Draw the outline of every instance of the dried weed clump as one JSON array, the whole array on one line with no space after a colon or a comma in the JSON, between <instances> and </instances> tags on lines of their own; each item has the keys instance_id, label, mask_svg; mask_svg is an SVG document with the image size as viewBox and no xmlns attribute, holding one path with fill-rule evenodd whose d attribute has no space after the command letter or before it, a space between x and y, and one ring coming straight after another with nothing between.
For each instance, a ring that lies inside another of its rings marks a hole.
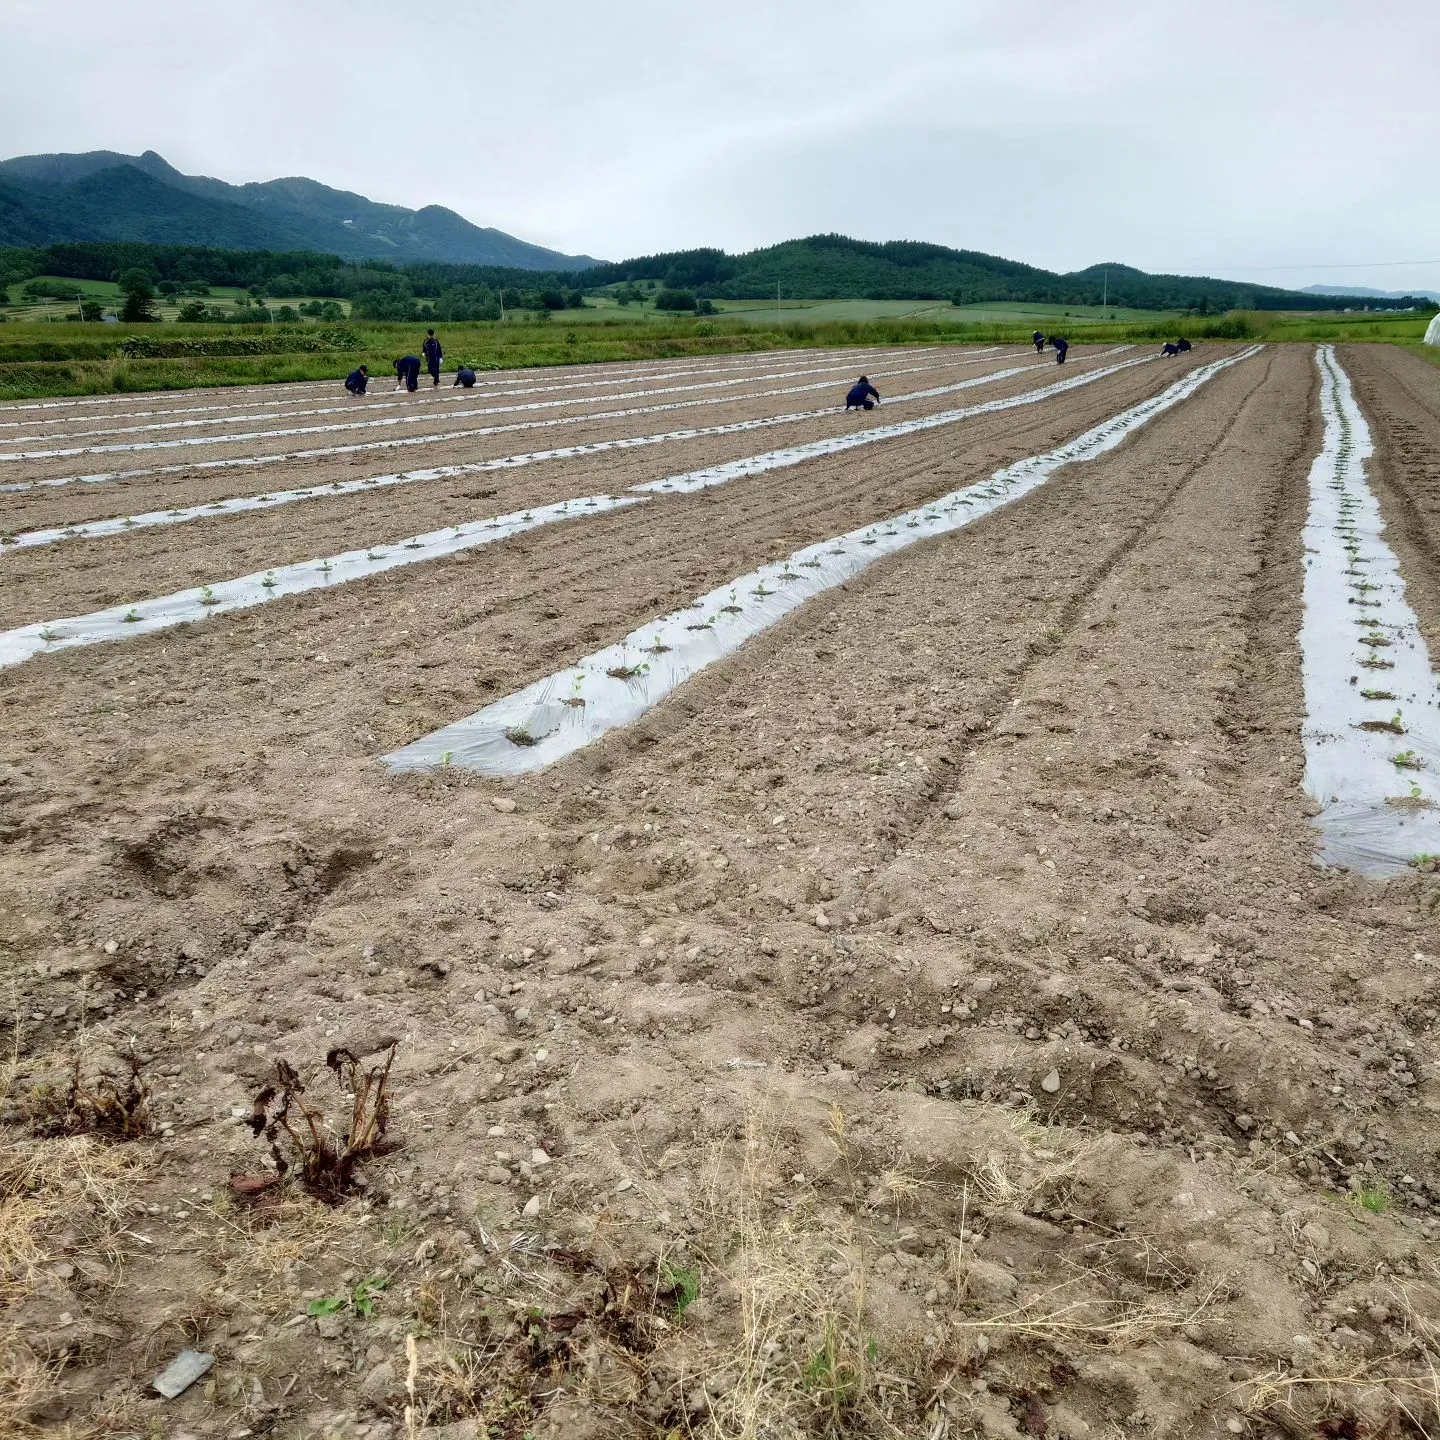
<instances>
[{"instance_id":1,"label":"dried weed clump","mask_svg":"<svg viewBox=\"0 0 1440 1440\"><path fill-rule=\"evenodd\" d=\"M34 1086L21 1100L21 1112L34 1136L50 1137L92 1134L109 1140L128 1141L142 1138L152 1133L151 1089L141 1057L132 1050L122 1057L120 1070L97 1066L93 1076L86 1076L82 1056L74 1056L66 1079L57 1085L43 1082Z\"/></svg>"},{"instance_id":2,"label":"dried weed clump","mask_svg":"<svg viewBox=\"0 0 1440 1440\"><path fill-rule=\"evenodd\" d=\"M398 1043L391 1041L382 1063L366 1067L347 1049L330 1050L325 1062L350 1105L349 1123L337 1129L323 1111L306 1100L306 1085L297 1071L284 1059L277 1060L274 1080L256 1095L250 1122L253 1133L266 1139L277 1175L283 1181L293 1170L306 1192L332 1205L340 1202L355 1189L355 1169L360 1159L384 1153L390 1112L389 1079Z\"/></svg>"}]
</instances>

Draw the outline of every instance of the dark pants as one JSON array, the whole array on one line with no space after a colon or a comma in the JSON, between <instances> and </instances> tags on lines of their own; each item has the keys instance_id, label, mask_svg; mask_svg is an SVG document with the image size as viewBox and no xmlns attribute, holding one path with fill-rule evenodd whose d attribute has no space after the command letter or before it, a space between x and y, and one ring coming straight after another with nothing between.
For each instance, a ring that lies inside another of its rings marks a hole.
<instances>
[{"instance_id":1,"label":"dark pants","mask_svg":"<svg viewBox=\"0 0 1440 1440\"><path fill-rule=\"evenodd\" d=\"M417 390L420 370L418 363L401 368L397 373L399 377L404 383L409 391L413 392Z\"/></svg>"},{"instance_id":2,"label":"dark pants","mask_svg":"<svg viewBox=\"0 0 1440 1440\"><path fill-rule=\"evenodd\" d=\"M428 369L434 385L439 386L441 368L441 362L439 358L435 358L428 361Z\"/></svg>"},{"instance_id":3,"label":"dark pants","mask_svg":"<svg viewBox=\"0 0 1440 1440\"><path fill-rule=\"evenodd\" d=\"M1059 349L1056 353L1056 363L1063 365L1065 362L1067 351L1066 349Z\"/></svg>"},{"instance_id":4,"label":"dark pants","mask_svg":"<svg viewBox=\"0 0 1440 1440\"><path fill-rule=\"evenodd\" d=\"M364 383L354 385L346 384L346 389L353 395L362 395L366 394L366 387Z\"/></svg>"},{"instance_id":5,"label":"dark pants","mask_svg":"<svg viewBox=\"0 0 1440 1440\"><path fill-rule=\"evenodd\" d=\"M875 402L871 399L867 399L845 407L847 410L854 409L862 409L868 411L875 409Z\"/></svg>"}]
</instances>

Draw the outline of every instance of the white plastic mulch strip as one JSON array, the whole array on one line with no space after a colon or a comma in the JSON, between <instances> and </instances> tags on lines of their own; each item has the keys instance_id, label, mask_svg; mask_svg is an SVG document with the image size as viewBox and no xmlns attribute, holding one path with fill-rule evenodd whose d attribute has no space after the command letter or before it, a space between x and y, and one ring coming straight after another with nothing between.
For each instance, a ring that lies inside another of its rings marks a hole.
<instances>
[{"instance_id":1,"label":"white plastic mulch strip","mask_svg":"<svg viewBox=\"0 0 1440 1440\"><path fill-rule=\"evenodd\" d=\"M935 354L940 347L915 347L890 350L768 352L738 361L668 365L662 370L653 369L657 361L648 362L650 368L608 370L564 383L536 384L534 377L523 377L512 372L502 379L493 372L479 371L475 392L453 387L453 367L438 390L428 384L395 404L417 406L474 397L477 392L504 397L699 376L737 374L743 380L746 372L779 364L813 364L825 358L835 369ZM111 404L125 401L198 398L258 394L259 400L112 413L89 413L0 420L0 430L39 425L58 426L96 421L243 411L262 403L276 408L312 404L335 396L342 377L300 387L281 385L119 395L74 402L44 402L0 408L0 415L80 403ZM379 398L394 393L392 374L371 375L368 395L347 401L342 408L377 408L393 403ZM978 355L994 353L1000 346L979 350L966 349L962 353ZM8 444L40 437L5 437ZM217 420L192 423L226 423Z\"/></svg>"},{"instance_id":2,"label":"white plastic mulch strip","mask_svg":"<svg viewBox=\"0 0 1440 1440\"><path fill-rule=\"evenodd\" d=\"M271 600L371 577L399 567L481 547L553 523L588 516L644 502L644 497L598 495L569 500L433 531L393 543L297 563L81 616L26 626L0 634L0 668L21 663L40 653L134 637L265 603Z\"/></svg>"},{"instance_id":3,"label":"white plastic mulch strip","mask_svg":"<svg viewBox=\"0 0 1440 1440\"><path fill-rule=\"evenodd\" d=\"M452 765L495 775L511 775L543 769L615 729L632 723L698 672L739 650L742 645L815 597L855 577L877 561L927 539L961 529L1039 487L1062 465L1098 458L1161 412L1183 401L1218 372L1258 352L1259 346L1199 368L1172 386L1052 451L1023 460L982 481L884 521L800 549L780 561L738 577L698 598L689 608L654 619L613 644L383 758L392 774Z\"/></svg>"},{"instance_id":4,"label":"white plastic mulch strip","mask_svg":"<svg viewBox=\"0 0 1440 1440\"><path fill-rule=\"evenodd\" d=\"M737 396L706 397L532 421L522 421L418 435L263 454L47 478L0 484L0 493L18 493L77 484L95 484L209 470L251 469L267 465L401 448L410 448L525 430L551 428L753 400L833 388L835 382L830 380L778 388ZM875 371L880 378L932 371L938 366L930 364L895 370ZM982 376L979 383L988 383L992 376ZM911 397L898 395L891 403ZM1004 376L1017 372L1003 371L996 374ZM516 410L542 407L509 407ZM285 432L263 432L274 436Z\"/></svg>"},{"instance_id":5,"label":"white plastic mulch strip","mask_svg":"<svg viewBox=\"0 0 1440 1440\"><path fill-rule=\"evenodd\" d=\"M825 439L716 465L632 487L635 492L687 493L727 483L744 476L796 465L817 457L829 455L955 423L981 415L1038 403L1135 366L1149 363L1156 357L1147 356L1092 371L1072 375L1061 381L1009 397ZM955 391L979 382L973 381L944 388ZM943 389L921 393L940 394Z\"/></svg>"},{"instance_id":6,"label":"white plastic mulch strip","mask_svg":"<svg viewBox=\"0 0 1440 1440\"><path fill-rule=\"evenodd\" d=\"M24 532L0 538L0 556L73 539L104 538L145 529L272 509L305 500L321 499L502 469L511 469L557 459L567 459L682 440L742 432L834 416L834 406L822 409L778 415L711 427L701 427L519 454L467 464L433 467L250 496L232 497L194 505ZM929 398L1005 379L1040 367L1032 364L892 397L891 404ZM563 423L575 423L573 419L497 427L462 434L491 434ZM655 484L667 489L695 488L688 473ZM619 418L685 406L674 405L613 412L605 418ZM828 388L829 381L796 390ZM763 456L737 463L751 467Z\"/></svg>"},{"instance_id":7,"label":"white plastic mulch strip","mask_svg":"<svg viewBox=\"0 0 1440 1440\"><path fill-rule=\"evenodd\" d=\"M1364 472L1375 447L1347 375L1329 345L1317 349L1325 439L1309 475L1310 508L1305 531L1304 616L1300 633L1307 716L1303 731L1306 760L1304 788L1322 807L1315 821L1322 833L1321 860L1371 874L1395 873L1419 854L1440 855L1440 688L1415 614L1407 600L1396 556L1383 539L1384 519Z\"/></svg>"},{"instance_id":8,"label":"white plastic mulch strip","mask_svg":"<svg viewBox=\"0 0 1440 1440\"><path fill-rule=\"evenodd\" d=\"M0 633L0 668L27 660L44 651L128 638L324 585L331 586L488 542L543 525L649 500L642 487L633 487L623 497L595 496L571 499L510 516L493 517L427 535L261 572L83 616L43 622ZM798 463L790 450L770 452L772 464L752 463L739 475ZM884 426L884 438L910 433L916 425ZM1033 393L1045 395L1073 388L1072 380ZM1093 374L1096 379L1139 362L1128 362ZM457 473L471 473L487 464L450 468ZM951 411L951 422L964 418L970 411ZM452 542L442 546L436 537L450 537Z\"/></svg>"},{"instance_id":9,"label":"white plastic mulch strip","mask_svg":"<svg viewBox=\"0 0 1440 1440\"><path fill-rule=\"evenodd\" d=\"M79 431L58 438L38 435L10 437L3 443L16 444L60 438L65 441L178 429L215 428L279 419L286 420L344 413L351 416L399 407L411 412L405 415L327 425L270 430L246 434L225 434L94 447L70 447L37 451L0 453L0 461L64 457L84 454L208 444L237 443L248 439L353 429L432 423L431 415L415 412L417 406L443 401L468 401L477 417L654 396L749 385L758 382L853 370L853 365L845 362L713 379L599 395L585 395L501 405L475 404L498 398L512 398L497 391L455 389L451 386L437 396L420 394L401 400L357 399L306 410L247 410L235 415L197 419L168 420L147 424ZM541 389L568 389L572 386L555 386Z\"/></svg>"}]
</instances>

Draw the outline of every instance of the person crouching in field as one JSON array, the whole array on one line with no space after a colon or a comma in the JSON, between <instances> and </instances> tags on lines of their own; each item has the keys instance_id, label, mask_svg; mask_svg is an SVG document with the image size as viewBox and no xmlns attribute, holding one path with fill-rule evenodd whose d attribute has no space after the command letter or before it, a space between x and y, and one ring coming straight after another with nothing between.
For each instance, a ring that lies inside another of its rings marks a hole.
<instances>
[{"instance_id":1,"label":"person crouching in field","mask_svg":"<svg viewBox=\"0 0 1440 1440\"><path fill-rule=\"evenodd\" d=\"M1062 337L1050 337L1050 342L1056 353L1056 363L1064 365L1069 348L1068 341Z\"/></svg>"},{"instance_id":2,"label":"person crouching in field","mask_svg":"<svg viewBox=\"0 0 1440 1440\"><path fill-rule=\"evenodd\" d=\"M434 386L438 387L440 378L441 364L443 357L443 350L434 330L430 328L427 332L427 337L422 346L422 351Z\"/></svg>"},{"instance_id":3,"label":"person crouching in field","mask_svg":"<svg viewBox=\"0 0 1440 1440\"><path fill-rule=\"evenodd\" d=\"M857 409L872 410L881 397L876 389L863 374L846 395L845 410Z\"/></svg>"},{"instance_id":4,"label":"person crouching in field","mask_svg":"<svg viewBox=\"0 0 1440 1440\"><path fill-rule=\"evenodd\" d=\"M1032 340L1037 354L1043 353L1045 342L1045 337L1043 332L1036 330L1032 335Z\"/></svg>"},{"instance_id":5,"label":"person crouching in field","mask_svg":"<svg viewBox=\"0 0 1440 1440\"><path fill-rule=\"evenodd\" d=\"M366 394L368 379L368 369L365 365L361 365L348 376L344 382L346 390L353 395L359 396Z\"/></svg>"},{"instance_id":6,"label":"person crouching in field","mask_svg":"<svg viewBox=\"0 0 1440 1440\"><path fill-rule=\"evenodd\" d=\"M400 358L395 363L395 369L397 377L397 390L403 384L405 388L411 392L415 392L418 388L418 379L421 368L421 360L413 355Z\"/></svg>"},{"instance_id":7,"label":"person crouching in field","mask_svg":"<svg viewBox=\"0 0 1440 1440\"><path fill-rule=\"evenodd\" d=\"M458 370L451 387L462 386L466 388L474 388L477 376L473 368L462 364Z\"/></svg>"}]
</instances>

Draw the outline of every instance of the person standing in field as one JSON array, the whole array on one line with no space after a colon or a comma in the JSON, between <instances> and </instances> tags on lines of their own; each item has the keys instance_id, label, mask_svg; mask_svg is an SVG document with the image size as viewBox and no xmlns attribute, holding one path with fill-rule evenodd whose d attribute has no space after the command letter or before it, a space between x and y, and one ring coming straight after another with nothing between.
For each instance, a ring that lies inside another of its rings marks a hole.
<instances>
[{"instance_id":1,"label":"person standing in field","mask_svg":"<svg viewBox=\"0 0 1440 1440\"><path fill-rule=\"evenodd\" d=\"M457 371L455 379L452 384L452 388L457 385L466 388L474 388L477 376L475 370L463 363Z\"/></svg>"},{"instance_id":2,"label":"person standing in field","mask_svg":"<svg viewBox=\"0 0 1440 1440\"><path fill-rule=\"evenodd\" d=\"M397 390L403 384L408 391L415 392L418 388L418 379L421 368L421 362L419 358L412 355L400 358L395 363L395 369L397 377Z\"/></svg>"},{"instance_id":3,"label":"person standing in field","mask_svg":"<svg viewBox=\"0 0 1440 1440\"><path fill-rule=\"evenodd\" d=\"M350 394L358 396L365 395L369 378L367 366L362 364L345 379L345 387Z\"/></svg>"},{"instance_id":4,"label":"person standing in field","mask_svg":"<svg viewBox=\"0 0 1440 1440\"><path fill-rule=\"evenodd\" d=\"M877 390L863 374L846 395L845 410L856 409L872 410L881 398Z\"/></svg>"},{"instance_id":5,"label":"person standing in field","mask_svg":"<svg viewBox=\"0 0 1440 1440\"><path fill-rule=\"evenodd\" d=\"M1037 354L1043 353L1045 342L1045 338L1044 333L1038 330L1032 333L1032 341L1035 347Z\"/></svg>"},{"instance_id":6,"label":"person standing in field","mask_svg":"<svg viewBox=\"0 0 1440 1440\"><path fill-rule=\"evenodd\" d=\"M434 386L438 387L440 379L441 363L443 356L443 350L434 330L430 328L427 332L427 337L422 346L422 350Z\"/></svg>"},{"instance_id":7,"label":"person standing in field","mask_svg":"<svg viewBox=\"0 0 1440 1440\"><path fill-rule=\"evenodd\" d=\"M1056 363L1064 365L1069 346L1068 341L1063 337L1055 337L1051 336L1050 343L1056 351Z\"/></svg>"}]
</instances>

